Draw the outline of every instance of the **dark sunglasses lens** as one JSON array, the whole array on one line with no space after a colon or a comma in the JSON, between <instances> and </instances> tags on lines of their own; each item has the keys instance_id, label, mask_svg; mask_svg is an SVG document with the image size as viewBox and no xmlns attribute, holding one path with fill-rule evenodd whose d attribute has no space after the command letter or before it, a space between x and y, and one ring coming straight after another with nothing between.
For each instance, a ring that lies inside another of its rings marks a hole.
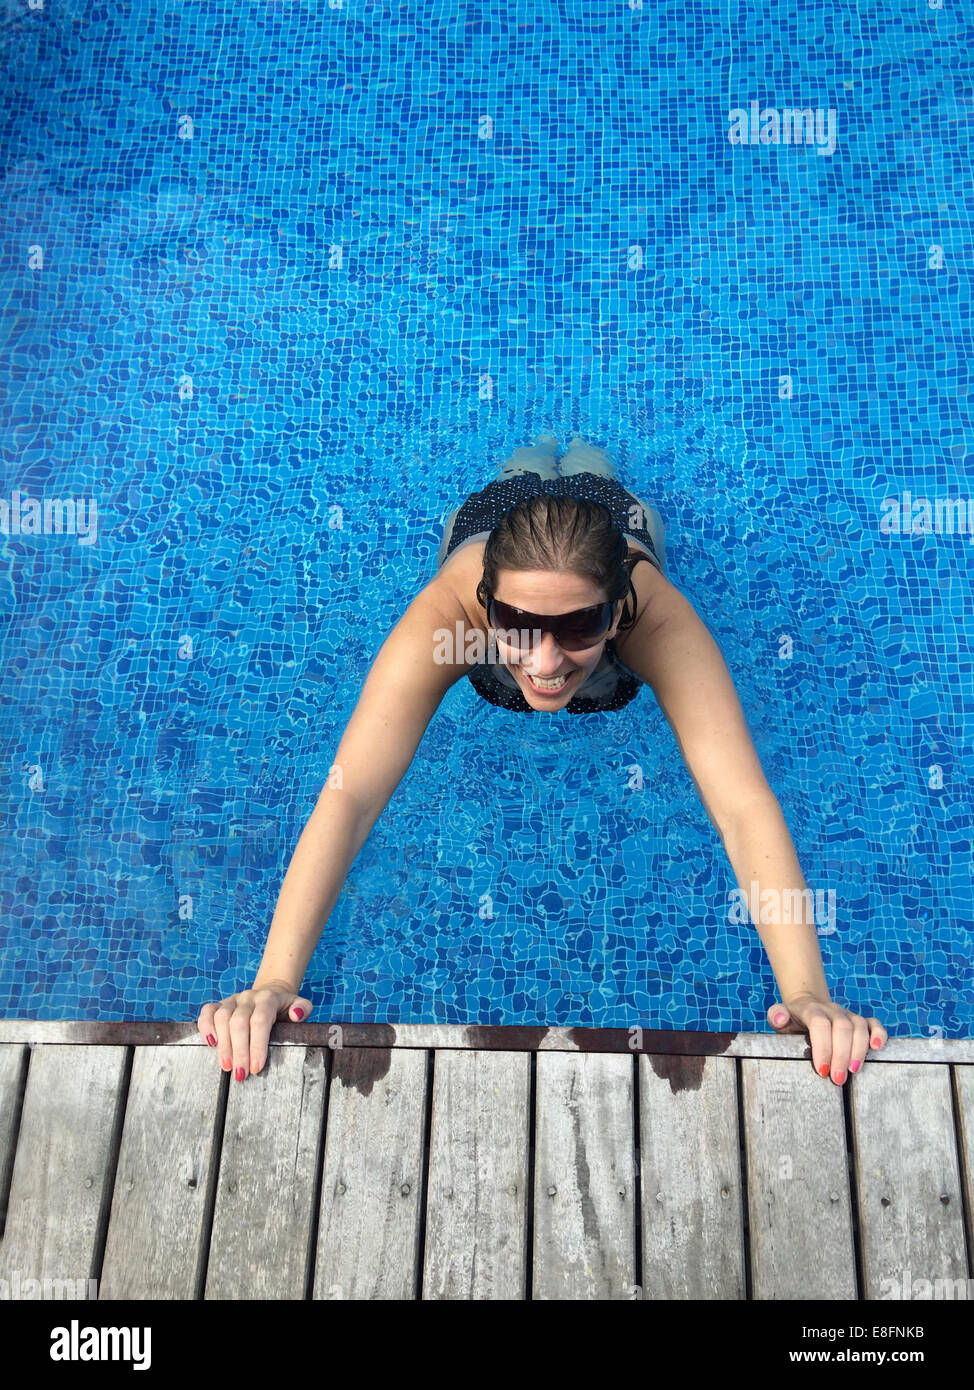
<instances>
[{"instance_id":1,"label":"dark sunglasses lens","mask_svg":"<svg viewBox=\"0 0 974 1390\"><path fill-rule=\"evenodd\" d=\"M604 635L610 624L602 620L602 614L597 612L585 618L579 619L562 627L560 633L556 633L556 640L565 650L579 650L596 645Z\"/></svg>"},{"instance_id":2,"label":"dark sunglasses lens","mask_svg":"<svg viewBox=\"0 0 974 1390\"><path fill-rule=\"evenodd\" d=\"M611 623L611 605L603 605L593 612L553 619L544 629L551 631L557 643L566 650L582 650L595 645L601 640ZM516 609L493 598L490 605L489 621L494 628L507 631L506 644L518 650L530 649L534 639L532 620Z\"/></svg>"}]
</instances>

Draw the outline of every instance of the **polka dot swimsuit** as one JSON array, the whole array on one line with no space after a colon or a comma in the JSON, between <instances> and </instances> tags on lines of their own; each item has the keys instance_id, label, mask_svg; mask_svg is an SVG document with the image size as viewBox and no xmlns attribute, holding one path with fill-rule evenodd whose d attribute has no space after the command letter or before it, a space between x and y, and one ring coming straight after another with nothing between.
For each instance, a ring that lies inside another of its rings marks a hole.
<instances>
[{"instance_id":1,"label":"polka dot swimsuit","mask_svg":"<svg viewBox=\"0 0 974 1390\"><path fill-rule=\"evenodd\" d=\"M632 508L642 505L615 480L586 472L553 479L543 479L536 473L527 474L495 482L468 497L456 516L444 560L467 539L491 531L503 513L526 498L543 493L555 496L584 497L605 506L626 535L640 542L651 553L644 557L661 569L650 532L632 522ZM616 655L614 640L608 640L598 667L564 709L573 714L618 710L634 700L643 682ZM492 644L487 661L473 667L468 676L476 692L490 703L516 712L537 713L525 698L509 668L490 659L497 646Z\"/></svg>"}]
</instances>

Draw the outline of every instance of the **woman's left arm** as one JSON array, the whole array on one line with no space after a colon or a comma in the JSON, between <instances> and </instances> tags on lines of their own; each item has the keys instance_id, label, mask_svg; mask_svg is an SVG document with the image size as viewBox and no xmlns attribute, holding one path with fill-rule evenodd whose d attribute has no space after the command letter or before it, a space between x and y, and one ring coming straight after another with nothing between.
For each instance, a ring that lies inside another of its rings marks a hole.
<instances>
[{"instance_id":1,"label":"woman's left arm","mask_svg":"<svg viewBox=\"0 0 974 1390\"><path fill-rule=\"evenodd\" d=\"M780 1033L808 1033L815 1070L842 1085L849 1071L858 1071L870 1047L881 1047L889 1035L877 1018L859 1016L832 1001L825 976L811 901L781 808L764 775L733 682L717 643L687 598L648 564L633 571L640 612L636 625L615 644L622 661L652 688L671 729L706 812L717 830L765 949L782 998L768 1010L769 1023Z\"/></svg>"}]
</instances>

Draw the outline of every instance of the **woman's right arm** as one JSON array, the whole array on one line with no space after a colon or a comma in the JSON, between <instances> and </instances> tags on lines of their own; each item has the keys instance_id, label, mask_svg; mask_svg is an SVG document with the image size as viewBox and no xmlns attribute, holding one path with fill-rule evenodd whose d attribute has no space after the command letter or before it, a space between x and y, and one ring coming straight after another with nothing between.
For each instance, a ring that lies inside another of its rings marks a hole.
<instances>
[{"instance_id":1,"label":"woman's right arm","mask_svg":"<svg viewBox=\"0 0 974 1390\"><path fill-rule=\"evenodd\" d=\"M352 865L377 820L410 765L426 729L447 690L470 669L460 660L444 662L434 659L436 629L448 629L452 636L465 619L462 609L449 588L436 579L417 596L384 641L368 673L358 701L339 744L327 782L298 841L279 894L262 959L252 988L203 1006L197 1025L204 1038L214 1037L224 1069L233 1068L237 1076L259 1071L266 1062L270 1032L275 1020L299 1007L307 1019L312 1003L298 995L307 966Z\"/></svg>"}]
</instances>

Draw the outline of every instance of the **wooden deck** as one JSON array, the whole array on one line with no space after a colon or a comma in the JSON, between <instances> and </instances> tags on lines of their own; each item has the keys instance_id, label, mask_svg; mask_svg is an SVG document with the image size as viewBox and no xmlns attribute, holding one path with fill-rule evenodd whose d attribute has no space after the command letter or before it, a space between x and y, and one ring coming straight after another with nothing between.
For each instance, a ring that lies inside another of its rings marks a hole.
<instances>
[{"instance_id":1,"label":"wooden deck","mask_svg":"<svg viewBox=\"0 0 974 1390\"><path fill-rule=\"evenodd\" d=\"M191 1024L0 1021L0 1280L77 1280L100 1299L423 1300L777 1300L917 1298L918 1280L951 1282L953 1298L974 1296L971 1277L974 1123L974 1041L893 1039L841 1088L814 1074L804 1037L542 1028L278 1023L264 1074L233 1082Z\"/></svg>"}]
</instances>

